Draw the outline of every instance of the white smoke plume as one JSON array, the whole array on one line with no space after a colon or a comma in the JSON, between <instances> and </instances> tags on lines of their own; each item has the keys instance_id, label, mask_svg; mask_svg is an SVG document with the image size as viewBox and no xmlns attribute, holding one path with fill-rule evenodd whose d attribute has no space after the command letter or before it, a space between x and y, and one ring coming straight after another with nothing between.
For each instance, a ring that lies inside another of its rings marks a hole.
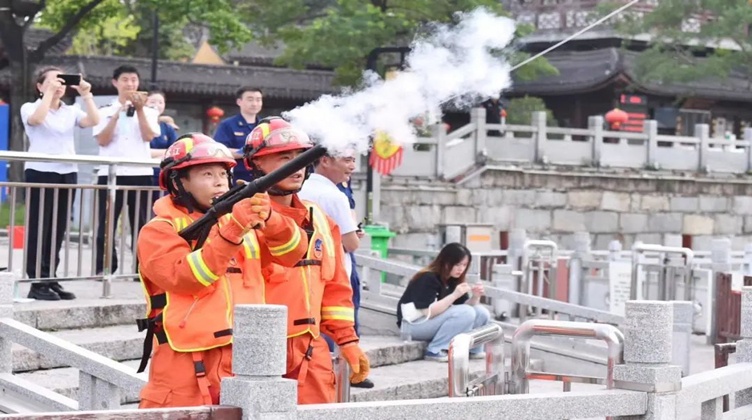
<instances>
[{"instance_id":1,"label":"white smoke plume","mask_svg":"<svg viewBox=\"0 0 752 420\"><path fill-rule=\"evenodd\" d=\"M369 148L369 137L378 131L386 132L391 138L404 144L416 140L415 130L409 119L434 112L445 102L453 101L462 107L467 106L469 97L475 101L495 96L511 85L510 65L492 52L508 46L514 36L515 24L511 19L497 16L482 7L473 11L459 14L456 25L435 25L430 35L415 40L411 45L412 51L406 58L406 69L391 80L383 81L372 73L365 74L363 88L357 91L337 96L327 95L283 114L291 123L322 143L330 150L341 150L353 146L364 153Z\"/></svg>"}]
</instances>

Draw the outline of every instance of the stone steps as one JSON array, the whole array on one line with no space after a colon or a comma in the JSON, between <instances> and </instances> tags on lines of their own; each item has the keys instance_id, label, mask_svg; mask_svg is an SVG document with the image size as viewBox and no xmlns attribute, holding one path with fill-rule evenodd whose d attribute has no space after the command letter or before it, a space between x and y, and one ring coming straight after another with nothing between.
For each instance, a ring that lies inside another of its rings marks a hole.
<instances>
[{"instance_id":1,"label":"stone steps","mask_svg":"<svg viewBox=\"0 0 752 420\"><path fill-rule=\"evenodd\" d=\"M38 301L14 305L14 318L18 321L43 331L76 330L74 329L100 328L119 325L130 325L135 330L135 320L144 317L146 306L143 300L129 299L78 299L71 301L58 301L54 302Z\"/></svg>"},{"instance_id":2,"label":"stone steps","mask_svg":"<svg viewBox=\"0 0 752 420\"><path fill-rule=\"evenodd\" d=\"M414 398L432 398L446 396L447 386L448 364L422 360L425 344L421 342L404 343L394 336L365 336L362 340L362 345L372 363L371 377L377 386L371 390L352 388L352 401L388 400ZM119 342L116 338L108 337L125 327L120 326L98 329L96 334L92 330L59 332L55 334L71 339L76 344L87 345L95 351L103 350L107 357L127 356L129 352L140 352L141 348L140 344L142 337L131 333ZM73 399L77 398L79 374L78 370L70 367L57 367L50 369L41 369L16 374L22 378ZM28 366L33 362L46 363L50 366L61 364L33 357L27 349L17 348L14 352L14 365L21 364ZM138 403L138 395L134 393L122 396L122 404ZM475 374L484 371L484 361L471 361L471 368ZM135 370L140 360L126 359L121 363ZM538 369L542 364L536 360L534 367ZM17 357L24 360L17 362ZM146 378L146 372L141 374Z\"/></svg>"},{"instance_id":3,"label":"stone steps","mask_svg":"<svg viewBox=\"0 0 752 420\"><path fill-rule=\"evenodd\" d=\"M75 343L88 348L136 370L140 362L139 358L142 349L143 333L134 332L136 327L117 326L96 329L60 331L53 334ZM20 346L14 346L14 366L18 367L18 376L76 400L79 374L78 369L67 367L62 362L50 360ZM373 365L375 370L382 366L391 366L422 359L426 343L418 342L404 343L395 337L367 336L362 338L362 345ZM138 395L123 395L123 402L138 402Z\"/></svg>"}]
</instances>

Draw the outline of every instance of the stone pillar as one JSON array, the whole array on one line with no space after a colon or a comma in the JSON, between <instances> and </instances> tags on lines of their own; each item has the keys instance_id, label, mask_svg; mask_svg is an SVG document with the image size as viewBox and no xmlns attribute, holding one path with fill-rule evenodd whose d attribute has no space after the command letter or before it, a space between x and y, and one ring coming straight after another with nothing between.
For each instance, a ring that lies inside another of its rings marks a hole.
<instances>
[{"instance_id":1,"label":"stone pillar","mask_svg":"<svg viewBox=\"0 0 752 420\"><path fill-rule=\"evenodd\" d=\"M657 137L658 133L658 126L657 121L651 120L646 120L644 124L644 133L647 135L647 139L645 143L647 149L646 152L646 166L650 168L654 168L658 169L659 167L656 157L658 145Z\"/></svg>"},{"instance_id":2,"label":"stone pillar","mask_svg":"<svg viewBox=\"0 0 752 420\"><path fill-rule=\"evenodd\" d=\"M511 266L513 275L521 270L522 258L524 251L524 246L527 239L526 231L523 229L512 229L509 233L509 243L507 259L507 264ZM522 277L516 275L510 288L514 291L520 291ZM519 315L519 305L512 305L512 311L507 315L514 317Z\"/></svg>"},{"instance_id":3,"label":"stone pillar","mask_svg":"<svg viewBox=\"0 0 752 420\"><path fill-rule=\"evenodd\" d=\"M574 236L574 252L571 256L569 270L569 302L578 305L583 305L583 300L584 289L583 282L583 260L589 257L591 250L591 240L589 232L576 232Z\"/></svg>"},{"instance_id":4,"label":"stone pillar","mask_svg":"<svg viewBox=\"0 0 752 420\"><path fill-rule=\"evenodd\" d=\"M736 358L736 363L752 363L752 286L746 286L742 288L741 309L741 316L740 333L741 339L737 341ZM748 389L735 393L735 407L740 407L752 404L752 390Z\"/></svg>"},{"instance_id":5,"label":"stone pillar","mask_svg":"<svg viewBox=\"0 0 752 420\"><path fill-rule=\"evenodd\" d=\"M714 239L711 243L711 271L712 281L710 282L711 286L708 291L711 297L712 306L705 309L705 315L710 317L710 331L707 332L706 339L708 344L715 344L717 333L717 328L716 309L717 305L716 298L717 290L716 277L719 272L731 272L731 240L726 237L721 239Z\"/></svg>"},{"instance_id":6,"label":"stone pillar","mask_svg":"<svg viewBox=\"0 0 752 420\"><path fill-rule=\"evenodd\" d=\"M535 138L535 163L545 163L546 158L545 149L547 138L547 116L545 112L539 111L532 112L532 126L536 129Z\"/></svg>"},{"instance_id":7,"label":"stone pillar","mask_svg":"<svg viewBox=\"0 0 752 420\"><path fill-rule=\"evenodd\" d=\"M588 128L592 134L592 152L591 165L595 167L601 167L602 152L604 119L602 116L590 116L588 119Z\"/></svg>"},{"instance_id":8,"label":"stone pillar","mask_svg":"<svg viewBox=\"0 0 752 420\"><path fill-rule=\"evenodd\" d=\"M297 402L297 381L281 378L286 372L287 307L278 305L237 305L235 309L233 332L234 337L233 354L233 369L234 377L223 378L221 389L221 404L242 407L244 420L291 420L296 418Z\"/></svg>"},{"instance_id":9,"label":"stone pillar","mask_svg":"<svg viewBox=\"0 0 752 420\"><path fill-rule=\"evenodd\" d=\"M752 276L752 243L746 243L744 247L743 266L743 275L748 276Z\"/></svg>"},{"instance_id":10,"label":"stone pillar","mask_svg":"<svg viewBox=\"0 0 752 420\"><path fill-rule=\"evenodd\" d=\"M690 352L694 315L694 304L689 301L673 301L673 340L672 344L673 350L673 355L672 364L681 367L682 371L682 376L686 376L690 374Z\"/></svg>"},{"instance_id":11,"label":"stone pillar","mask_svg":"<svg viewBox=\"0 0 752 420\"><path fill-rule=\"evenodd\" d=\"M14 294L15 276L11 273L0 273L0 318L13 318L14 314L13 306ZM12 373L12 341L5 339L0 335L0 373Z\"/></svg>"},{"instance_id":12,"label":"stone pillar","mask_svg":"<svg viewBox=\"0 0 752 420\"><path fill-rule=\"evenodd\" d=\"M614 367L615 388L645 392L649 392L647 415L631 417L628 419L653 420L676 420L676 396L681 387L681 367L671 365L673 354L672 342L674 306L672 302L644 301L627 301L626 306L626 320L624 328L625 337L624 346L624 364Z\"/></svg>"}]
</instances>

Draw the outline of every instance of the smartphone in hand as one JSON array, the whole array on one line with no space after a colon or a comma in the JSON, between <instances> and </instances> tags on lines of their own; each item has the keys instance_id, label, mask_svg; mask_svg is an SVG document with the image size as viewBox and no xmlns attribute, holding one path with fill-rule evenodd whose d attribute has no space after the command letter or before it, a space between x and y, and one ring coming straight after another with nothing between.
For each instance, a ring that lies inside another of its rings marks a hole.
<instances>
[{"instance_id":1,"label":"smartphone in hand","mask_svg":"<svg viewBox=\"0 0 752 420\"><path fill-rule=\"evenodd\" d=\"M81 80L81 76L80 75L68 74L59 74L58 78L63 80L63 84L67 86L77 86L79 85Z\"/></svg>"}]
</instances>

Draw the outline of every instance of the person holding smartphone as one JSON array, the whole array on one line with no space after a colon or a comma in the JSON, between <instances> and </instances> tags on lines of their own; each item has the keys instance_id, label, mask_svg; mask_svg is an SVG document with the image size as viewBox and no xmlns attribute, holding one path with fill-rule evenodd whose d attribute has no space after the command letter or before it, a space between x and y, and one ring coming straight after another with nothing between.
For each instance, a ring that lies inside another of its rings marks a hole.
<instances>
[{"instance_id":1,"label":"person holding smartphone","mask_svg":"<svg viewBox=\"0 0 752 420\"><path fill-rule=\"evenodd\" d=\"M397 312L397 324L403 331L407 331L414 340L428 341L424 359L442 362L448 362L448 349L450 341L457 335L488 324L490 320L490 312L479 303L484 291L482 284L469 285L466 281L466 274L471 262L471 252L461 243L450 243L443 247L436 258L425 268L420 271L411 279L399 301ZM481 347L470 349L470 359L481 359L485 357Z\"/></svg>"},{"instance_id":2,"label":"person holding smartphone","mask_svg":"<svg viewBox=\"0 0 752 420\"><path fill-rule=\"evenodd\" d=\"M65 75L59 67L46 67L38 73L35 86L39 96L38 100L21 105L20 113L29 142L29 152L59 155L75 155L74 130L76 126L83 128L92 127L99 122L99 114L91 93L91 85L79 75ZM40 209L42 193L40 188L31 188L30 195L27 253L26 273L30 278L39 279L54 278L60 261L59 253L70 216L69 204L74 200L75 188L60 188L55 198L55 188L45 188L44 196L45 209ZM25 181L29 183L49 184L77 184L77 164L58 162L40 162L26 161L25 166ZM65 290L57 281L33 282L28 297L33 299L50 301L75 299L75 294ZM85 110L76 105L68 105L62 101L68 85L83 98ZM54 202L57 197L57 212L53 214ZM39 242L41 242L41 255L36 254ZM37 272L37 263L41 268Z\"/></svg>"},{"instance_id":3,"label":"person holding smartphone","mask_svg":"<svg viewBox=\"0 0 752 420\"><path fill-rule=\"evenodd\" d=\"M139 91L139 73L136 68L128 65L122 65L113 71L112 83L118 93L117 99L101 109L103 119L93 128L93 134L99 146L99 154L103 157L148 161L152 159L150 143L160 132L158 121L158 111L146 106L147 94ZM130 230L133 237L131 242L135 252L138 231L147 222L149 190L117 191L114 206L114 222L110 229L110 240L114 240L114 228L118 223L124 200L127 201ZM96 255L95 266L97 275L104 275L105 247L108 191L103 188L98 191L99 219L96 240ZM138 166L116 165L116 182L118 186L145 187L152 185L153 169L147 166ZM108 165L100 165L97 185L108 185ZM118 267L117 253L113 245L111 257L112 264L110 273L115 273Z\"/></svg>"}]
</instances>

